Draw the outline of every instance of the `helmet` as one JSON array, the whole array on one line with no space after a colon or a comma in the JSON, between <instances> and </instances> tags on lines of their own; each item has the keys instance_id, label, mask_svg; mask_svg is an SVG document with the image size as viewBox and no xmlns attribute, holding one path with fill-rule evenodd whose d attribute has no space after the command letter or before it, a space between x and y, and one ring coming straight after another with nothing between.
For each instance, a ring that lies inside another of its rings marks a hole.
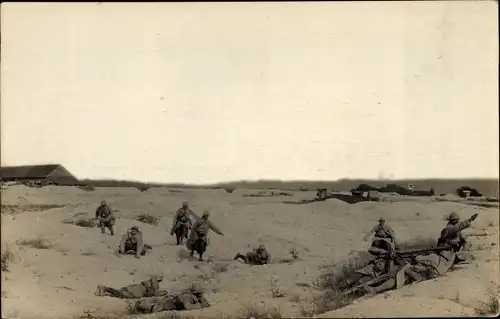
<instances>
[{"instance_id":1,"label":"helmet","mask_svg":"<svg viewBox=\"0 0 500 319\"><path fill-rule=\"evenodd\" d=\"M204 210L203 215L202 213L202 217L209 217L210 214L208 210Z\"/></svg>"},{"instance_id":2,"label":"helmet","mask_svg":"<svg viewBox=\"0 0 500 319\"><path fill-rule=\"evenodd\" d=\"M106 200L102 200L101 203L101 205L106 205L107 204Z\"/></svg>"},{"instance_id":3,"label":"helmet","mask_svg":"<svg viewBox=\"0 0 500 319\"><path fill-rule=\"evenodd\" d=\"M379 220L379 222L385 222L385 219L381 217Z\"/></svg>"},{"instance_id":4,"label":"helmet","mask_svg":"<svg viewBox=\"0 0 500 319\"><path fill-rule=\"evenodd\" d=\"M164 277L163 274L158 274L154 276L158 282L161 282L162 281Z\"/></svg>"},{"instance_id":5,"label":"helmet","mask_svg":"<svg viewBox=\"0 0 500 319\"><path fill-rule=\"evenodd\" d=\"M453 212L449 215L448 220L459 220L460 218L458 214L459 213Z\"/></svg>"},{"instance_id":6,"label":"helmet","mask_svg":"<svg viewBox=\"0 0 500 319\"><path fill-rule=\"evenodd\" d=\"M134 230L138 232L139 230L140 229L136 226L131 227L131 230Z\"/></svg>"},{"instance_id":7,"label":"helmet","mask_svg":"<svg viewBox=\"0 0 500 319\"><path fill-rule=\"evenodd\" d=\"M188 202L183 202L182 205L183 207L187 207L188 206Z\"/></svg>"},{"instance_id":8,"label":"helmet","mask_svg":"<svg viewBox=\"0 0 500 319\"><path fill-rule=\"evenodd\" d=\"M265 250L265 246L262 244L261 243L258 247L258 250Z\"/></svg>"},{"instance_id":9,"label":"helmet","mask_svg":"<svg viewBox=\"0 0 500 319\"><path fill-rule=\"evenodd\" d=\"M189 290L190 290L190 292L195 294L199 294L203 293L203 289L199 283L193 283Z\"/></svg>"}]
</instances>

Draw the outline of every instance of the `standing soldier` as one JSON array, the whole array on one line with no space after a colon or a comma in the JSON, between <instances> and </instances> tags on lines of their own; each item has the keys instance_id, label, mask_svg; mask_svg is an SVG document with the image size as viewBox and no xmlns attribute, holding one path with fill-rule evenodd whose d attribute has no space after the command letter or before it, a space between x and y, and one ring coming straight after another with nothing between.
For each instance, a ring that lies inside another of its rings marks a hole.
<instances>
[{"instance_id":1,"label":"standing soldier","mask_svg":"<svg viewBox=\"0 0 500 319\"><path fill-rule=\"evenodd\" d=\"M200 255L199 260L202 261L203 257L202 256L205 250L208 245L208 231L211 229L219 235L223 236L223 233L217 228L209 221L209 213L206 209L203 213L201 218L196 221L192 227L189 238L185 246L191 251L190 254L192 256L194 255L194 251L197 250L198 254ZM196 243L200 238L205 244L201 247L197 247Z\"/></svg>"},{"instance_id":2,"label":"standing soldier","mask_svg":"<svg viewBox=\"0 0 500 319\"><path fill-rule=\"evenodd\" d=\"M389 244L391 250L395 250L396 241L396 237L395 233L391 227L385 224L385 218L379 218L379 224L374 226L365 236L362 241L367 241L370 236L374 234L372 245L373 246L383 249L388 248L381 246L385 243Z\"/></svg>"},{"instance_id":3,"label":"standing soldier","mask_svg":"<svg viewBox=\"0 0 500 319\"><path fill-rule=\"evenodd\" d=\"M192 223L190 216L189 215L193 212L189 209L188 202L183 202L182 207L177 210L174 216L173 220L173 224L170 233L172 235L174 234L176 230L180 227L187 227L187 229L191 229ZM183 234L186 239L188 238L188 233L187 231Z\"/></svg>"},{"instance_id":4,"label":"standing soldier","mask_svg":"<svg viewBox=\"0 0 500 319\"><path fill-rule=\"evenodd\" d=\"M111 209L107 204L106 200L102 200L101 205L97 208L96 213L96 217L99 221L99 225L101 229L101 233L105 235L105 230L106 226L109 229L112 236L114 235L114 231L113 227L115 223L116 219Z\"/></svg>"}]
</instances>

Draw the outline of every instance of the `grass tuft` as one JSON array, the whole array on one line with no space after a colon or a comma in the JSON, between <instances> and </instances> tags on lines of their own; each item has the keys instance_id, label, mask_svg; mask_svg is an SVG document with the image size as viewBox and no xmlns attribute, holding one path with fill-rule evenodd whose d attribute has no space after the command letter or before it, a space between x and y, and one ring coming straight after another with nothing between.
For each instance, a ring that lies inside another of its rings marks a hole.
<instances>
[{"instance_id":1,"label":"grass tuft","mask_svg":"<svg viewBox=\"0 0 500 319\"><path fill-rule=\"evenodd\" d=\"M143 214L137 215L135 219L141 222L157 226L159 222L159 220L157 217L145 213Z\"/></svg>"},{"instance_id":2,"label":"grass tuft","mask_svg":"<svg viewBox=\"0 0 500 319\"><path fill-rule=\"evenodd\" d=\"M253 305L240 309L238 312L238 318L257 319L265 318L272 319L281 319L282 315L280 309L275 307L271 308L267 308L263 306L259 306Z\"/></svg>"},{"instance_id":3,"label":"grass tuft","mask_svg":"<svg viewBox=\"0 0 500 319\"><path fill-rule=\"evenodd\" d=\"M0 258L1 264L1 271L7 272L8 270L9 264L13 262L14 255L11 250L7 247L1 252L1 260Z\"/></svg>"},{"instance_id":4,"label":"grass tuft","mask_svg":"<svg viewBox=\"0 0 500 319\"><path fill-rule=\"evenodd\" d=\"M48 249L52 247L54 245L52 245L46 240L42 238L34 238L36 239L23 240L19 242L19 245L23 246L27 246L38 249Z\"/></svg>"},{"instance_id":5,"label":"grass tuft","mask_svg":"<svg viewBox=\"0 0 500 319\"><path fill-rule=\"evenodd\" d=\"M500 310L499 299L497 294L496 294L492 291L488 291L488 295L486 301L483 302L479 308L476 308L476 314L480 316L498 316Z\"/></svg>"}]
</instances>

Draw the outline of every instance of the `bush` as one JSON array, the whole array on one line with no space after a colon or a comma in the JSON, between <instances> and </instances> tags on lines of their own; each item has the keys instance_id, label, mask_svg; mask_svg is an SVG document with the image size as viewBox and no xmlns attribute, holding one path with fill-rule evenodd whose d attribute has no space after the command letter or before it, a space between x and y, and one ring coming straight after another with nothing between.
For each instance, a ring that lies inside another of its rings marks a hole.
<instances>
[{"instance_id":1,"label":"bush","mask_svg":"<svg viewBox=\"0 0 500 319\"><path fill-rule=\"evenodd\" d=\"M116 319L121 317L102 316L100 316L94 315L90 309L85 309L82 315L73 317L73 319Z\"/></svg>"},{"instance_id":2,"label":"bush","mask_svg":"<svg viewBox=\"0 0 500 319\"><path fill-rule=\"evenodd\" d=\"M482 316L489 316L493 315L497 316L499 314L500 308L498 295L491 291L488 291L488 296L486 301L482 303L482 304L480 308L476 308L476 311L477 315Z\"/></svg>"},{"instance_id":3,"label":"bush","mask_svg":"<svg viewBox=\"0 0 500 319\"><path fill-rule=\"evenodd\" d=\"M135 219L141 222L157 226L159 222L159 219L155 217L145 213L144 214L138 215Z\"/></svg>"},{"instance_id":4,"label":"bush","mask_svg":"<svg viewBox=\"0 0 500 319\"><path fill-rule=\"evenodd\" d=\"M8 271L8 267L10 263L12 263L14 255L13 254L9 248L8 247L6 248L1 253L1 271L5 271L4 272Z\"/></svg>"},{"instance_id":5,"label":"bush","mask_svg":"<svg viewBox=\"0 0 500 319\"><path fill-rule=\"evenodd\" d=\"M251 319L249 318L258 319L264 318L275 319L281 319L282 315L280 309L276 308L267 308L253 305L248 307L243 308L238 311L238 318L246 318Z\"/></svg>"},{"instance_id":6,"label":"bush","mask_svg":"<svg viewBox=\"0 0 500 319\"><path fill-rule=\"evenodd\" d=\"M83 186L78 186L79 189L86 191L95 191L95 187L87 185Z\"/></svg>"},{"instance_id":7,"label":"bush","mask_svg":"<svg viewBox=\"0 0 500 319\"><path fill-rule=\"evenodd\" d=\"M22 246L27 246L38 249L49 249L52 245L42 238L35 238L37 239L23 240L18 243Z\"/></svg>"}]
</instances>

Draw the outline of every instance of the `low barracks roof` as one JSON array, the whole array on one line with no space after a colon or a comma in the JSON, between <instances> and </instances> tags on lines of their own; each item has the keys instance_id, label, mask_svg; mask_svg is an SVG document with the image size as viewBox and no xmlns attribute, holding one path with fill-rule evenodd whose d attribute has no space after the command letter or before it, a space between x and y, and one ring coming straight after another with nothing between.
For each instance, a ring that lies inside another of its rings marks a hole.
<instances>
[{"instance_id":1,"label":"low barracks roof","mask_svg":"<svg viewBox=\"0 0 500 319\"><path fill-rule=\"evenodd\" d=\"M61 165L57 164L51 164L49 165L20 166L2 167L0 169L0 176L2 179L27 178L45 178L49 176L53 172L58 169L65 173L65 176L77 180L74 176Z\"/></svg>"}]
</instances>

